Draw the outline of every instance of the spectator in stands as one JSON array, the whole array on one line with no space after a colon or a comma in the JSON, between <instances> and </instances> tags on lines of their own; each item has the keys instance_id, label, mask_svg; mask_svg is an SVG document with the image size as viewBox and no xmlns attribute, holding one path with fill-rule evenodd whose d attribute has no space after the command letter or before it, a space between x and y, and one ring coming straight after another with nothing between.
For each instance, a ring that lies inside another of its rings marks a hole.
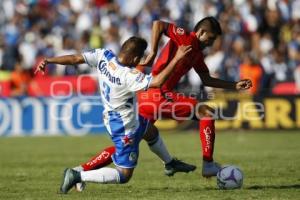
<instances>
[{"instance_id":1,"label":"spectator in stands","mask_svg":"<svg viewBox=\"0 0 300 200\"><path fill-rule=\"evenodd\" d=\"M299 94L300 94L300 63L299 66L295 69L294 74L295 81L296 85L296 93Z\"/></svg>"},{"instance_id":2,"label":"spectator in stands","mask_svg":"<svg viewBox=\"0 0 300 200\"><path fill-rule=\"evenodd\" d=\"M12 87L11 94L13 96L22 96L27 95L27 89L29 85L32 78L30 71L23 68L21 64L23 60L19 59L18 59L15 65L15 69L11 74L11 83Z\"/></svg>"},{"instance_id":3,"label":"spectator in stands","mask_svg":"<svg viewBox=\"0 0 300 200\"><path fill-rule=\"evenodd\" d=\"M246 53L244 56L242 63L240 65L240 79L242 79L249 78L252 82L252 88L250 88L249 92L252 94L256 94L259 92L260 84L262 79L263 71L260 65L254 55L249 53Z\"/></svg>"},{"instance_id":4,"label":"spectator in stands","mask_svg":"<svg viewBox=\"0 0 300 200\"><path fill-rule=\"evenodd\" d=\"M275 74L275 78L274 76L276 82L283 82L287 80L288 76L288 66L285 61L284 55L285 55L283 50L281 49L273 49L272 54L273 59L272 66L274 70Z\"/></svg>"},{"instance_id":5,"label":"spectator in stands","mask_svg":"<svg viewBox=\"0 0 300 200\"><path fill-rule=\"evenodd\" d=\"M239 67L242 60L241 60L243 55L245 51L245 40L242 38L240 37L233 40L232 47L230 50L226 51L225 52L224 60L223 60L221 72L221 78L232 81L238 81L240 77L236 75L239 74Z\"/></svg>"},{"instance_id":6,"label":"spectator in stands","mask_svg":"<svg viewBox=\"0 0 300 200\"><path fill-rule=\"evenodd\" d=\"M57 52L56 56L67 55L76 54L75 43L76 40L75 39L72 35L67 35L63 36L62 48L61 51ZM76 75L77 66L73 66L57 65L56 68L55 75L63 76L64 75Z\"/></svg>"},{"instance_id":7,"label":"spectator in stands","mask_svg":"<svg viewBox=\"0 0 300 200\"><path fill-rule=\"evenodd\" d=\"M160 19L174 22L186 28L191 30L196 21L208 15L216 16L220 20L224 35L221 40L222 45L218 52L207 51L207 62L216 62L217 74L221 78L233 81L239 79L241 59L244 52L254 52L261 63L263 70L263 78L260 90L266 91L279 81L287 81L292 82L295 78L292 74L297 73L295 67L299 66L297 58L300 51L300 26L299 22L300 18L300 0L289 1L281 0L250 1L244 0L235 1L179 0L151 0L130 1L108 0L56 0L51 1L37 0L33 1L1 0L0 5L0 70L14 71L19 54L23 55L22 68L31 69L39 56L46 57L51 57L67 51L80 53L81 49L105 47L117 52L122 42L132 35L139 35L150 40L151 25L153 20ZM68 72L59 66L49 66L49 75L57 75L61 76L77 74L78 70L85 73L89 73L87 66L79 66ZM198 87L201 81L188 77L189 83L195 86L193 90ZM214 56L224 56L221 63L214 61ZM181 84L188 84L184 80ZM276 49L280 49L279 55Z\"/></svg>"}]
</instances>

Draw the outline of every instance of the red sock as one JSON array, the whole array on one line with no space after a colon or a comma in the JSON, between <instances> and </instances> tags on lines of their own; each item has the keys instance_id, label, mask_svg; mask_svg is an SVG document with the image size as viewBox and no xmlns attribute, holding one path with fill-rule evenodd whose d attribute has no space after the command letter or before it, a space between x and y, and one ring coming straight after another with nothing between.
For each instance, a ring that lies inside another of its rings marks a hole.
<instances>
[{"instance_id":1,"label":"red sock","mask_svg":"<svg viewBox=\"0 0 300 200\"><path fill-rule=\"evenodd\" d=\"M113 146L106 148L100 153L95 156L87 162L81 165L82 166L84 171L87 171L96 169L109 165L111 163L112 163L111 155L115 153L115 147Z\"/></svg>"},{"instance_id":2,"label":"red sock","mask_svg":"<svg viewBox=\"0 0 300 200\"><path fill-rule=\"evenodd\" d=\"M203 118L199 121L200 134L200 138L202 143L202 145L203 160L209 161L213 161L214 142L215 138L215 128L214 124L215 120L211 118L207 117Z\"/></svg>"}]
</instances>

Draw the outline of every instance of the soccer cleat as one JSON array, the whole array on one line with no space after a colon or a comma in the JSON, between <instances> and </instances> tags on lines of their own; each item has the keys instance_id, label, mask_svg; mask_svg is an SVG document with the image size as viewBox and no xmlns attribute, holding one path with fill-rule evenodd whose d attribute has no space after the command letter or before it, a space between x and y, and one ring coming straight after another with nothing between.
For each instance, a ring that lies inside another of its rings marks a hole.
<instances>
[{"instance_id":1,"label":"soccer cleat","mask_svg":"<svg viewBox=\"0 0 300 200\"><path fill-rule=\"evenodd\" d=\"M179 172L183 172L187 173L195 170L196 168L196 166L185 163L175 158L172 161L165 165L165 175L169 176L173 176L175 173Z\"/></svg>"},{"instance_id":2,"label":"soccer cleat","mask_svg":"<svg viewBox=\"0 0 300 200\"><path fill-rule=\"evenodd\" d=\"M221 165L215 162L211 161L212 162L204 161L203 160L202 171L202 176L206 178L209 178L213 176L216 176L218 172L221 168Z\"/></svg>"},{"instance_id":3,"label":"soccer cleat","mask_svg":"<svg viewBox=\"0 0 300 200\"><path fill-rule=\"evenodd\" d=\"M76 183L81 182L81 179L80 172L74 170L69 168L66 168L64 171L62 185L61 183L60 191L62 194L66 194Z\"/></svg>"},{"instance_id":4,"label":"soccer cleat","mask_svg":"<svg viewBox=\"0 0 300 200\"><path fill-rule=\"evenodd\" d=\"M78 182L80 183L76 183L75 186L74 185L76 191L81 192L85 189L86 185L86 183L82 182ZM79 172L83 171L83 168L80 166L76 166L78 167L75 167L72 169L76 171Z\"/></svg>"}]
</instances>

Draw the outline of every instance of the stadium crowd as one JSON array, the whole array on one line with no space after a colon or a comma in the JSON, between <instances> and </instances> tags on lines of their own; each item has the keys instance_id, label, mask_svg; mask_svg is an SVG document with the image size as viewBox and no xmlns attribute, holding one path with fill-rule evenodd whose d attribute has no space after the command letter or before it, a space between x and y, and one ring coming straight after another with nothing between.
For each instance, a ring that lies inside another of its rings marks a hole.
<instances>
[{"instance_id":1,"label":"stadium crowd","mask_svg":"<svg viewBox=\"0 0 300 200\"><path fill-rule=\"evenodd\" d=\"M9 81L12 88L12 96L26 95L28 86L34 78L33 73L34 69L43 57L71 54L94 48L108 48L117 53L121 43L132 35L142 36L150 42L152 21L158 19L169 21L187 29L192 30L197 21L206 16L214 16L218 18L223 29L223 35L211 48L205 51L206 56L205 60L213 76L234 81L245 78L250 78L253 82L252 94L269 94L273 92L275 87L282 83L287 83L282 91L292 94L300 94L300 0L165 0L1 0L0 5L0 81ZM88 65L71 66L67 67L52 65L45 74L49 76L65 76L76 75L80 73L88 74L92 72ZM201 86L201 81L196 73L191 70L182 82L181 86L197 92Z\"/></svg>"}]
</instances>

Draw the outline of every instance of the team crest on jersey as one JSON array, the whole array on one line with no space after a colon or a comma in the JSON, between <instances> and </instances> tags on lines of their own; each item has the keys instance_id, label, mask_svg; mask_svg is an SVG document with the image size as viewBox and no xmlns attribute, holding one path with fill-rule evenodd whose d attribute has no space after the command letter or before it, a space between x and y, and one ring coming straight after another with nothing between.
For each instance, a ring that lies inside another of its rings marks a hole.
<instances>
[{"instance_id":1,"label":"team crest on jersey","mask_svg":"<svg viewBox=\"0 0 300 200\"><path fill-rule=\"evenodd\" d=\"M135 152L131 152L129 156L129 160L132 161L136 161L137 159L137 154Z\"/></svg>"},{"instance_id":2,"label":"team crest on jersey","mask_svg":"<svg viewBox=\"0 0 300 200\"><path fill-rule=\"evenodd\" d=\"M184 33L184 29L182 28L177 28L176 31L178 35L183 35Z\"/></svg>"},{"instance_id":3,"label":"team crest on jersey","mask_svg":"<svg viewBox=\"0 0 300 200\"><path fill-rule=\"evenodd\" d=\"M116 67L114 63L110 62L109 61L109 66L112 70L116 70Z\"/></svg>"}]
</instances>

